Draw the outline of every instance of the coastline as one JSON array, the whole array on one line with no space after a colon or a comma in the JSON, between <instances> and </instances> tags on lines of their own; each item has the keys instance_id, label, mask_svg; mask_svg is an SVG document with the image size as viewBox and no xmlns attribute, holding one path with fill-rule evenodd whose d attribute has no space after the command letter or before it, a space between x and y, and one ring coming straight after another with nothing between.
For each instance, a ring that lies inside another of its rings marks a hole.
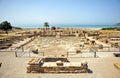
<instances>
[{"instance_id":1,"label":"coastline","mask_svg":"<svg viewBox=\"0 0 120 78\"><path fill-rule=\"evenodd\" d=\"M118 27L119 29L119 26L109 25L50 25L49 28L52 28L50 27L55 26L57 28L71 28L84 29L98 29L107 28L111 28ZM30 29L29 28L31 29L32 27L33 29L36 28L44 28L44 26L42 25L15 25L17 27L26 28Z\"/></svg>"}]
</instances>

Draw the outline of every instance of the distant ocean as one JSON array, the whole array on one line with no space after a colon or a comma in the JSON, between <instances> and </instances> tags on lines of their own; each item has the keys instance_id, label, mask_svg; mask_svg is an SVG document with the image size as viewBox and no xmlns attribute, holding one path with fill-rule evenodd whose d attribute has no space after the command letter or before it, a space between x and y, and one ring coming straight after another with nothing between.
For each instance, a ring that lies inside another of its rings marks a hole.
<instances>
[{"instance_id":1,"label":"distant ocean","mask_svg":"<svg viewBox=\"0 0 120 78\"><path fill-rule=\"evenodd\" d=\"M83 28L91 29L95 29L108 28L116 28L114 27L119 28L120 28L120 26L108 25L50 25L50 28L53 26L61 28L81 28L85 29ZM44 26L42 25L18 25L15 27L28 28L44 28Z\"/></svg>"}]
</instances>

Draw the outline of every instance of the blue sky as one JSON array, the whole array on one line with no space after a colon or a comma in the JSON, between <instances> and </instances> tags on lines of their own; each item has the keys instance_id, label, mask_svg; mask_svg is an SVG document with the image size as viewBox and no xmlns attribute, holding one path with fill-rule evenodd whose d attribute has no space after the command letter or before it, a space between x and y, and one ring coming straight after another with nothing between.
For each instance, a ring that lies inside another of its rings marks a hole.
<instances>
[{"instance_id":1,"label":"blue sky","mask_svg":"<svg viewBox=\"0 0 120 78\"><path fill-rule=\"evenodd\" d=\"M51 24L114 24L120 22L120 0L0 0L0 22L6 20L12 23L12 25L32 24L42 24L47 21L48 22Z\"/></svg>"}]
</instances>

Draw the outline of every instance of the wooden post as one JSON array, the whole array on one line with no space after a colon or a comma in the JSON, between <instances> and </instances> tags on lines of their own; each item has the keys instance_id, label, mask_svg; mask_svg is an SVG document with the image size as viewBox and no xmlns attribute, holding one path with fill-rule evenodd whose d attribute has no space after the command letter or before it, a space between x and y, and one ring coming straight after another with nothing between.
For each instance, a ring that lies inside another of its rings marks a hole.
<instances>
[{"instance_id":1,"label":"wooden post","mask_svg":"<svg viewBox=\"0 0 120 78\"><path fill-rule=\"evenodd\" d=\"M1 61L0 64L0 68L2 64L2 63Z\"/></svg>"},{"instance_id":2,"label":"wooden post","mask_svg":"<svg viewBox=\"0 0 120 78\"><path fill-rule=\"evenodd\" d=\"M81 53L81 58L82 56L82 51Z\"/></svg>"},{"instance_id":3,"label":"wooden post","mask_svg":"<svg viewBox=\"0 0 120 78\"><path fill-rule=\"evenodd\" d=\"M30 56L30 50L29 52L29 58Z\"/></svg>"},{"instance_id":4,"label":"wooden post","mask_svg":"<svg viewBox=\"0 0 120 78\"><path fill-rule=\"evenodd\" d=\"M44 53L43 51L43 55L44 57Z\"/></svg>"},{"instance_id":5,"label":"wooden post","mask_svg":"<svg viewBox=\"0 0 120 78\"><path fill-rule=\"evenodd\" d=\"M22 52L24 52L24 47L22 45Z\"/></svg>"},{"instance_id":6,"label":"wooden post","mask_svg":"<svg viewBox=\"0 0 120 78\"><path fill-rule=\"evenodd\" d=\"M80 52L81 56L82 58L82 52Z\"/></svg>"},{"instance_id":7,"label":"wooden post","mask_svg":"<svg viewBox=\"0 0 120 78\"><path fill-rule=\"evenodd\" d=\"M17 50L15 50L15 56L18 57L17 54Z\"/></svg>"},{"instance_id":8,"label":"wooden post","mask_svg":"<svg viewBox=\"0 0 120 78\"><path fill-rule=\"evenodd\" d=\"M12 51L12 46L11 48L11 53Z\"/></svg>"},{"instance_id":9,"label":"wooden post","mask_svg":"<svg viewBox=\"0 0 120 78\"><path fill-rule=\"evenodd\" d=\"M68 56L68 51L67 53L67 58Z\"/></svg>"},{"instance_id":10,"label":"wooden post","mask_svg":"<svg viewBox=\"0 0 120 78\"><path fill-rule=\"evenodd\" d=\"M110 47L108 47L108 51L110 51Z\"/></svg>"},{"instance_id":11,"label":"wooden post","mask_svg":"<svg viewBox=\"0 0 120 78\"><path fill-rule=\"evenodd\" d=\"M119 48L119 53L120 51L120 46Z\"/></svg>"},{"instance_id":12,"label":"wooden post","mask_svg":"<svg viewBox=\"0 0 120 78\"><path fill-rule=\"evenodd\" d=\"M96 57L96 52L94 52L94 57Z\"/></svg>"}]
</instances>

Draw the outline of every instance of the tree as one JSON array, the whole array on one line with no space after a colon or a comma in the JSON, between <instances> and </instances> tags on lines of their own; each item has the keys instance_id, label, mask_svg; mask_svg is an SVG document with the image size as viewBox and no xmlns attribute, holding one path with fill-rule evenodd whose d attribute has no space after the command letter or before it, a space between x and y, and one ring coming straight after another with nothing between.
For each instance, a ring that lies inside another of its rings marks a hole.
<instances>
[{"instance_id":1,"label":"tree","mask_svg":"<svg viewBox=\"0 0 120 78\"><path fill-rule=\"evenodd\" d=\"M54 26L51 27L52 30L56 30L56 27Z\"/></svg>"},{"instance_id":2,"label":"tree","mask_svg":"<svg viewBox=\"0 0 120 78\"><path fill-rule=\"evenodd\" d=\"M50 26L49 25L48 22L45 22L44 24L44 28L45 26L46 28Z\"/></svg>"},{"instance_id":3,"label":"tree","mask_svg":"<svg viewBox=\"0 0 120 78\"><path fill-rule=\"evenodd\" d=\"M7 21L2 21L4 22L0 23L0 29L5 31L6 34L8 34L8 30L11 30L12 28L11 24Z\"/></svg>"},{"instance_id":4,"label":"tree","mask_svg":"<svg viewBox=\"0 0 120 78\"><path fill-rule=\"evenodd\" d=\"M2 21L4 22L0 23L0 29L4 30L5 31L13 29L12 28L11 24L7 21Z\"/></svg>"}]
</instances>

